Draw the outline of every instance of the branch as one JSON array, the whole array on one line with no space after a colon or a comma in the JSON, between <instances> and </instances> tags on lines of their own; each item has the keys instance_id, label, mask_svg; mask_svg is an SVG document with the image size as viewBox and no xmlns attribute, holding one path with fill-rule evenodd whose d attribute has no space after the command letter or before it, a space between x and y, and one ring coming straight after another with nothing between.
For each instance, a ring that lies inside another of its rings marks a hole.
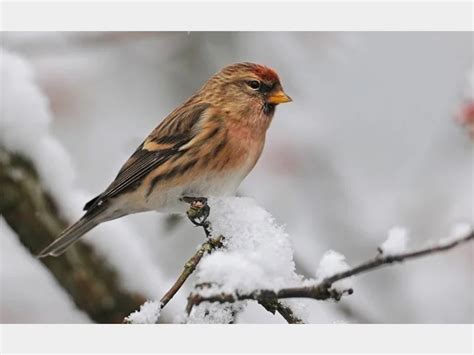
<instances>
[{"instance_id":1,"label":"branch","mask_svg":"<svg viewBox=\"0 0 474 355\"><path fill-rule=\"evenodd\" d=\"M62 217L52 197L43 189L38 175L32 163L19 155L10 153L0 146L0 213L18 237L23 245L34 255L43 247L53 241L69 223ZM41 263L46 266L59 283L71 296L78 308L86 312L94 322L105 323L119 323L126 316L138 308L147 299L142 295L129 292L121 287L114 270L86 244L79 242L59 258L40 258Z\"/></svg>"},{"instance_id":2,"label":"branch","mask_svg":"<svg viewBox=\"0 0 474 355\"><path fill-rule=\"evenodd\" d=\"M277 312L290 324L304 324L303 320L296 316L290 307L285 305L276 299L271 299L259 298L258 303L262 305L265 309L273 314Z\"/></svg>"},{"instance_id":3,"label":"branch","mask_svg":"<svg viewBox=\"0 0 474 355\"><path fill-rule=\"evenodd\" d=\"M352 323L370 324L373 323L381 323L373 319L368 318L366 314L357 308L357 305L350 304L344 303L338 303L336 310L344 317L352 320ZM312 273L299 259L296 254L294 259L295 263L296 269L302 275L306 278L312 278Z\"/></svg>"},{"instance_id":4,"label":"branch","mask_svg":"<svg viewBox=\"0 0 474 355\"><path fill-rule=\"evenodd\" d=\"M210 253L215 249L223 246L222 242L226 238L222 235L214 239L211 237L212 233L212 228L211 223L207 220L210 210L206 198L195 198L184 196L181 201L191 204L186 214L190 220L194 225L202 227L208 239L200 247L197 251L184 265L184 269L175 282L165 295L160 300L162 310L179 290L185 282L194 271L202 258L205 254ZM265 309L273 314L276 312L280 313L288 323L304 323L293 312L290 307L284 305L277 300L262 299L258 301ZM188 299L188 305L185 307L189 316L192 306ZM190 298L193 294L191 292Z\"/></svg>"},{"instance_id":5,"label":"branch","mask_svg":"<svg viewBox=\"0 0 474 355\"><path fill-rule=\"evenodd\" d=\"M376 258L363 263L358 266L344 272L338 273L325 279L324 282L330 285L339 280L378 268L379 267L397 262L400 262L432 254L434 254L449 250L457 246L472 240L474 239L474 231L471 231L470 233L463 237L444 244L440 244L420 249L415 251L393 255L383 256L383 254L379 254Z\"/></svg>"},{"instance_id":6,"label":"branch","mask_svg":"<svg viewBox=\"0 0 474 355\"><path fill-rule=\"evenodd\" d=\"M160 300L161 306L162 310L166 305L174 296L193 272L204 255L213 251L214 249L222 247L222 242L224 239L224 237L220 236L214 239L210 238L202 244L195 254L185 263L183 271L175 282L172 286Z\"/></svg>"},{"instance_id":7,"label":"branch","mask_svg":"<svg viewBox=\"0 0 474 355\"><path fill-rule=\"evenodd\" d=\"M474 239L474 231L472 231L464 237L444 244L420 249L416 251L394 255L384 256L380 254L374 258L346 271L338 273L324 279L319 283L313 286L286 288L281 289L277 291L271 290L258 290L248 293L238 293L232 294L224 293L208 296L202 296L196 293L189 296L187 309L189 313L193 307L203 302L208 302L231 303L244 300L254 300L259 302L263 299L272 302L282 299L291 298L309 298L317 300L322 300L333 299L337 301L345 294L353 294L353 289L342 290L342 291L332 288L334 283L343 279L376 269L383 266L441 252L446 251Z\"/></svg>"},{"instance_id":8,"label":"branch","mask_svg":"<svg viewBox=\"0 0 474 355\"><path fill-rule=\"evenodd\" d=\"M303 320L296 316L290 307L283 304L278 299L272 298L267 298L262 297L254 299L268 311L273 314L277 312L290 324L304 324ZM189 316L194 306L200 303L196 298L201 297L196 293L191 293L188 297L188 302L186 306L186 312ZM210 286L201 284L200 286ZM223 301L219 303L224 303L228 301ZM227 295L224 296L227 297Z\"/></svg>"}]
</instances>

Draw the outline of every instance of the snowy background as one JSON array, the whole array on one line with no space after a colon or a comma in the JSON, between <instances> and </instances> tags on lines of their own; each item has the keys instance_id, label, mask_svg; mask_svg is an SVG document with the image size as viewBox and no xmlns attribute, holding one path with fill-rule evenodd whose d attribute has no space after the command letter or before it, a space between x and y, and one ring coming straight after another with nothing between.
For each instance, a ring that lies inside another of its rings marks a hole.
<instances>
[{"instance_id":1,"label":"snowy background","mask_svg":"<svg viewBox=\"0 0 474 355\"><path fill-rule=\"evenodd\" d=\"M106 187L128 156L162 118L196 90L211 75L227 64L242 61L260 62L276 69L294 103L280 106L267 136L265 151L255 169L242 184L239 193L254 200L237 200L263 219L267 210L274 219L268 226L293 254L297 274L314 278L321 258L330 248L345 256L349 266L372 257L392 227L403 226L409 233L409 248L447 236L455 223L472 221L473 145L466 130L455 120L459 110L474 96L472 82L472 34L466 33L50 33L2 33L2 143L31 155L60 205L71 219L80 216L82 205ZM316 323L362 322L388 323L473 323L473 245L440 255L373 272L354 279L355 293L338 303L307 300L298 305L308 321ZM159 299L181 271L183 264L204 237L187 222L171 223L166 216L147 212L104 224L84 237L118 269L125 287L142 292L151 300ZM76 309L67 294L56 284L50 273L23 248L4 220L0 219L1 286L0 321L4 323L90 323L88 316ZM237 322L284 323L283 319L250 302L239 316ZM182 312L193 281L189 282L162 313L171 322ZM210 272L226 262L232 271L231 261L216 254L194 277L227 277ZM289 283L295 275L294 271L281 279ZM288 267L294 261L280 255ZM279 270L263 270L273 276Z\"/></svg>"}]
</instances>

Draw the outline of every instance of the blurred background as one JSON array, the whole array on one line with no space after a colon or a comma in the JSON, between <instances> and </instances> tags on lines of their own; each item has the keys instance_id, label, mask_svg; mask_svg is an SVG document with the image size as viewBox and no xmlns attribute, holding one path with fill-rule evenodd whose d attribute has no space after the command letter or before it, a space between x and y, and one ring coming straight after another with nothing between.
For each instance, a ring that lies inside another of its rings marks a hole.
<instances>
[{"instance_id":1,"label":"blurred background","mask_svg":"<svg viewBox=\"0 0 474 355\"><path fill-rule=\"evenodd\" d=\"M22 57L31 65L36 83L47 100L52 119L50 129L70 156L74 171L73 185L84 192L83 203L103 190L113 178L122 164L150 131L173 109L199 88L206 79L227 64L244 61L261 63L277 69L286 92L294 99L293 104L278 106L260 162L239 188L239 195L254 197L291 235L298 273L313 277L322 254L331 248L345 255L349 264L354 265L375 255L377 246L385 240L387 232L392 226L403 226L410 231L410 247L417 247L447 236L455 222L472 222L473 143L464 124L472 123L466 115L474 100L472 33L353 32L246 33L68 32L3 32L2 49ZM469 245L450 252L365 274L356 279L354 294L338 303L306 301L312 323L474 323L473 304L473 246ZM147 212L108 223L85 237L117 271L121 284L146 298L158 299L179 273L185 261L203 238L185 220ZM45 266L33 258L17 239L15 232L1 223L1 285L0 322L5 323L87 323L93 321L88 314L77 309L72 298L56 281ZM282 317L272 315L256 305L250 304L238 318L238 322L283 323ZM175 313L184 308L189 285L172 303L163 320L175 322ZM123 234L115 239L107 232L117 229ZM79 217L81 208L78 204L70 215ZM127 254L128 247L133 248L133 257Z\"/></svg>"}]
</instances>

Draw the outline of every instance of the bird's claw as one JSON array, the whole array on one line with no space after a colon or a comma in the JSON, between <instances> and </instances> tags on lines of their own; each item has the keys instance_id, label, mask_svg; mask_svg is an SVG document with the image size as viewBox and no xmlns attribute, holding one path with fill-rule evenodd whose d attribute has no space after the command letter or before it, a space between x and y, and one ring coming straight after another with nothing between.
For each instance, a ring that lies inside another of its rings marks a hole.
<instances>
[{"instance_id":1,"label":"bird's claw","mask_svg":"<svg viewBox=\"0 0 474 355\"><path fill-rule=\"evenodd\" d=\"M188 218L194 225L202 227L208 230L209 226L207 219L210 213L210 208L207 202L207 198L203 197L191 197L185 196L181 198L182 201L190 204L190 208L186 212Z\"/></svg>"}]
</instances>

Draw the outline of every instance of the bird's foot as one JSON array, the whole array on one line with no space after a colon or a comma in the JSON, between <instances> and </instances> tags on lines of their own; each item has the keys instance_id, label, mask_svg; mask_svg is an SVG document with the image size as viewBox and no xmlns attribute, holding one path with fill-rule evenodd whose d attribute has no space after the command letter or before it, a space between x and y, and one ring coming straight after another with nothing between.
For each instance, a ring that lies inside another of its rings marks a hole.
<instances>
[{"instance_id":1,"label":"bird's foot","mask_svg":"<svg viewBox=\"0 0 474 355\"><path fill-rule=\"evenodd\" d=\"M210 213L210 208L207 202L207 198L203 197L193 197L183 196L180 200L187 203L191 205L190 206L186 213L188 218L194 225L202 227L205 231L207 236L210 236L210 223L207 219Z\"/></svg>"}]
</instances>

